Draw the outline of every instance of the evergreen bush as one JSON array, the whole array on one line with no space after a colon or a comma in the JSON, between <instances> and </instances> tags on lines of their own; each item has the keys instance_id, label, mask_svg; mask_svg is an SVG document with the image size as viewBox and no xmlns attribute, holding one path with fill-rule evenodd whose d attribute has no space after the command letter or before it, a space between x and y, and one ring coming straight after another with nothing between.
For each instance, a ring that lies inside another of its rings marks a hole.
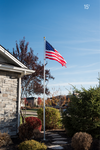
<instances>
[{"instance_id":1,"label":"evergreen bush","mask_svg":"<svg viewBox=\"0 0 100 150\"><path fill-rule=\"evenodd\" d=\"M97 138L100 137L100 88L91 88L88 90L87 90L84 88L82 88L82 91L76 90L77 94L77 96L73 95L71 96L69 106L63 114L62 117L63 117L62 121L64 125L64 126L67 131L71 136L77 132L86 132L91 134L92 136Z\"/></svg>"},{"instance_id":2,"label":"evergreen bush","mask_svg":"<svg viewBox=\"0 0 100 150\"><path fill-rule=\"evenodd\" d=\"M56 109L51 107L46 107L45 110L45 128L48 129L55 129L60 127L61 125L60 121L61 119L59 110ZM38 117L41 121L42 119L42 124L43 122L43 108L39 108L41 109L38 109L37 113L38 115Z\"/></svg>"}]
</instances>

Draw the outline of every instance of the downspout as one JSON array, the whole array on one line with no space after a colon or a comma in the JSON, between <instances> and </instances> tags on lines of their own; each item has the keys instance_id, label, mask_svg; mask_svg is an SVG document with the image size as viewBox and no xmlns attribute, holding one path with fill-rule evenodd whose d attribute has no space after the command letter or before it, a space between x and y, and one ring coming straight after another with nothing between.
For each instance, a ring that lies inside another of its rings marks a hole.
<instances>
[{"instance_id":1,"label":"downspout","mask_svg":"<svg viewBox=\"0 0 100 150\"><path fill-rule=\"evenodd\" d=\"M20 124L20 108L21 96L21 77L19 77L18 80L18 121L17 126L18 124L17 129L17 134L18 132L18 128Z\"/></svg>"}]
</instances>

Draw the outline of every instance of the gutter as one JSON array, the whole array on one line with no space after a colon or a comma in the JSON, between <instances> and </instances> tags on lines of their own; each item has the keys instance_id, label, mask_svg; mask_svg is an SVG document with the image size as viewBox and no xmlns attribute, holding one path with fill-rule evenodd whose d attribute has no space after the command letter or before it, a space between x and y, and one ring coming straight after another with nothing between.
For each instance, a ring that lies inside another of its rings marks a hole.
<instances>
[{"instance_id":1,"label":"gutter","mask_svg":"<svg viewBox=\"0 0 100 150\"><path fill-rule=\"evenodd\" d=\"M21 73L21 76L28 75L34 73L36 71L24 68L17 67L9 65L6 65L0 64L0 70L9 71L14 72Z\"/></svg>"},{"instance_id":2,"label":"gutter","mask_svg":"<svg viewBox=\"0 0 100 150\"><path fill-rule=\"evenodd\" d=\"M21 77L19 77L18 80L18 114L17 112L18 116L18 118L17 122L18 120L17 125L17 133L20 131L18 129L20 125L20 108L21 96Z\"/></svg>"}]
</instances>

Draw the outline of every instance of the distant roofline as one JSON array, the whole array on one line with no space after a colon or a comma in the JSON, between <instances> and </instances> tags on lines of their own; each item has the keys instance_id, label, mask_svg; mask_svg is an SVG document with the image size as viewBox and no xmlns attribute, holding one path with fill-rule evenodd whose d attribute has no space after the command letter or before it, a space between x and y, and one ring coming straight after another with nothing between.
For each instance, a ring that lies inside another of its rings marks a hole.
<instances>
[{"instance_id":1,"label":"distant roofline","mask_svg":"<svg viewBox=\"0 0 100 150\"><path fill-rule=\"evenodd\" d=\"M36 97L27 97L26 99L30 100L28 99L34 99L35 98L36 100Z\"/></svg>"}]
</instances>

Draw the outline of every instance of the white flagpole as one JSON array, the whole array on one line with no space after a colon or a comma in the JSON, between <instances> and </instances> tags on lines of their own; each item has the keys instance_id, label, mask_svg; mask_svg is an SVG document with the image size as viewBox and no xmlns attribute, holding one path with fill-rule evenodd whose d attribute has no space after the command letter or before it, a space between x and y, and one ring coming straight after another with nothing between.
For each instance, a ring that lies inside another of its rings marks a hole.
<instances>
[{"instance_id":1,"label":"white flagpole","mask_svg":"<svg viewBox=\"0 0 100 150\"><path fill-rule=\"evenodd\" d=\"M44 128L44 140L46 140L45 137L45 47L46 43L45 38L44 36L44 107L43 116Z\"/></svg>"}]
</instances>

